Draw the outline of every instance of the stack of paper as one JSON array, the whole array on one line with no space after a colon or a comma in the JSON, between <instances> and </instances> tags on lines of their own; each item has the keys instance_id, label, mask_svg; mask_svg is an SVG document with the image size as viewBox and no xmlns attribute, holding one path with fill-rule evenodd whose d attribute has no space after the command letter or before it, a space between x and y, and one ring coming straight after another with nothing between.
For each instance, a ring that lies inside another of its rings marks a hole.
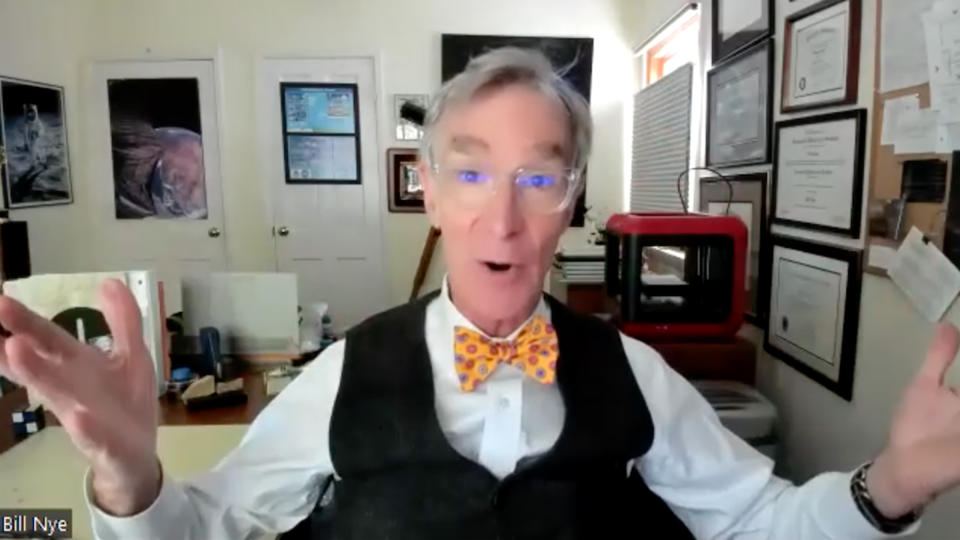
<instances>
[{"instance_id":1,"label":"stack of paper","mask_svg":"<svg viewBox=\"0 0 960 540\"><path fill-rule=\"evenodd\" d=\"M556 263L560 269L563 281L579 283L602 283L604 280L605 258L603 246L586 246L581 248L567 249L556 255Z\"/></svg>"}]
</instances>

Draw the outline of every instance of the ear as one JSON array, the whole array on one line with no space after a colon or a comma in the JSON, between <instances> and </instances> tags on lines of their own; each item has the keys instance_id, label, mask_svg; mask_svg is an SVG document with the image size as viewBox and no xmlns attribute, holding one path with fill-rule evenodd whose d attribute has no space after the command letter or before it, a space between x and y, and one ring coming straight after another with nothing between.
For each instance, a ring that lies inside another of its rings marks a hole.
<instances>
[{"instance_id":1,"label":"ear","mask_svg":"<svg viewBox=\"0 0 960 540\"><path fill-rule=\"evenodd\" d=\"M436 180L430 167L425 159L421 159L418 163L417 168L418 174L420 175L423 192L425 211L432 227L439 229L439 217L437 207L438 198Z\"/></svg>"}]
</instances>

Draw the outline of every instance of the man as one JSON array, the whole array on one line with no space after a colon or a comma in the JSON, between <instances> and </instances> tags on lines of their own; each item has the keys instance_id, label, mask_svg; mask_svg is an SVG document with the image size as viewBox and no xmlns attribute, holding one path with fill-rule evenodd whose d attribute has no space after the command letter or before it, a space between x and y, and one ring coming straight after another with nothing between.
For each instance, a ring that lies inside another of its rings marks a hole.
<instances>
[{"instance_id":1,"label":"man","mask_svg":"<svg viewBox=\"0 0 960 540\"><path fill-rule=\"evenodd\" d=\"M479 57L443 87L428 113L421 170L429 219L444 233L447 276L440 293L371 318L328 349L258 417L239 446L211 472L185 483L166 476L156 458L156 401L135 303L123 286L113 281L103 289L103 310L115 337L115 351L109 358L77 342L10 299L0 299L0 323L10 331L0 369L44 398L90 464L87 487L94 527L99 538L243 538L290 529L313 510L327 477L335 477L333 538L368 539L616 538L665 537L650 524L663 522L665 508L642 496L648 486L698 538L869 539L914 528L918 511L937 494L960 484L960 399L941 379L957 353L958 333L950 326L940 328L920 373L908 389L884 452L855 474L826 473L797 488L771 474L772 463L722 427L708 404L651 349L594 319L576 315L540 292L559 238L569 222L589 152L591 125L587 104L550 67L543 55L517 49L500 49Z\"/></svg>"}]
</instances>

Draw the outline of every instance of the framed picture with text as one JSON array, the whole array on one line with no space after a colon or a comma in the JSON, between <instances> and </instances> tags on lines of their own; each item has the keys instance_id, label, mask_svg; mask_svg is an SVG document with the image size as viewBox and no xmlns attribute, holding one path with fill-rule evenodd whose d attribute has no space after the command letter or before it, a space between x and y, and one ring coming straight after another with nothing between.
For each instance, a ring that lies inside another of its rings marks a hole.
<instances>
[{"instance_id":1,"label":"framed picture with text","mask_svg":"<svg viewBox=\"0 0 960 540\"><path fill-rule=\"evenodd\" d=\"M768 267L770 284L767 329L764 346L765 350L848 401L852 399L853 379L858 335L861 288L862 252L771 235Z\"/></svg>"},{"instance_id":2,"label":"framed picture with text","mask_svg":"<svg viewBox=\"0 0 960 540\"><path fill-rule=\"evenodd\" d=\"M770 163L773 90L773 40L765 40L713 69L707 75L707 132L706 161L708 166L717 168Z\"/></svg>"},{"instance_id":3,"label":"framed picture with text","mask_svg":"<svg viewBox=\"0 0 960 540\"><path fill-rule=\"evenodd\" d=\"M773 34L774 22L775 0L713 0L712 9L712 63L716 64L743 49Z\"/></svg>"},{"instance_id":4,"label":"framed picture with text","mask_svg":"<svg viewBox=\"0 0 960 540\"><path fill-rule=\"evenodd\" d=\"M826 0L790 15L785 25L781 112L791 112L829 106L855 103L857 99L860 61L861 0Z\"/></svg>"},{"instance_id":5,"label":"framed picture with text","mask_svg":"<svg viewBox=\"0 0 960 540\"><path fill-rule=\"evenodd\" d=\"M771 191L772 223L814 230L856 238L860 236L861 224L866 126L866 109L858 109L785 121L776 123L772 187Z\"/></svg>"}]
</instances>

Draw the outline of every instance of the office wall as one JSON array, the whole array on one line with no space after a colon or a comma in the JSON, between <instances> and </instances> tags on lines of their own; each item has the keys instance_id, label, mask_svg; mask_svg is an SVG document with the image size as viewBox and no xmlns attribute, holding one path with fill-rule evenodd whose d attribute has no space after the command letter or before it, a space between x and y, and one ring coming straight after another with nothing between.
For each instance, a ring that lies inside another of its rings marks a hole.
<instances>
[{"instance_id":1,"label":"office wall","mask_svg":"<svg viewBox=\"0 0 960 540\"><path fill-rule=\"evenodd\" d=\"M779 472L798 483L826 470L850 470L879 452L885 445L891 420L905 388L922 362L927 341L933 335L933 325L924 320L889 279L864 275L853 402L847 402L768 354L760 353L758 363L758 386L777 406L779 414L778 434L781 438ZM638 44L687 2L680 0L624 0L622 6L628 43ZM860 88L858 106L872 109L874 73L876 0L863 0ZM960 492L945 496L927 510L919 540L935 540L956 537L960 497ZM817 0L777 0L775 103L779 103L782 54L783 19L785 15L813 4ZM743 332L762 349L763 334L749 324ZM960 308L954 306L947 315L948 320L960 325ZM949 380L960 384L959 364L952 369ZM710 2L702 2L704 22L710 20ZM779 227L776 232L792 236L805 233ZM808 114L819 114L834 109L819 110ZM869 178L869 153L865 175ZM777 110L776 119L784 117Z\"/></svg>"},{"instance_id":2,"label":"office wall","mask_svg":"<svg viewBox=\"0 0 960 540\"><path fill-rule=\"evenodd\" d=\"M440 36L443 32L575 36L595 38L592 107L597 124L594 156L589 165L588 204L599 204L612 210L620 208L623 177L623 105L630 57L616 0L485 0L435 1L345 0L207 0L200 2L185 0L146 1L142 0L47 0L43 2L0 0L0 73L57 81L69 87L68 106L72 116L79 116L81 68L98 59L216 58L221 79L221 140L225 222L229 267L238 270L272 270L274 266L271 209L266 207L259 173L254 95L258 59L266 57L309 57L327 55L377 55L379 66L379 143L383 162L386 148L399 145L393 138L392 107L395 93L432 93L439 87ZM52 271L94 266L96 261L85 261L76 240L89 197L83 193L89 161L101 157L73 154L74 176L79 201L54 220L43 209L17 213L31 222L38 271ZM385 266L392 301L406 300L429 224L423 215L387 214L385 192L383 221ZM425 289L437 285L444 269L436 256ZM77 118L71 122L71 140L80 141L84 129ZM574 230L565 241L575 241L582 236ZM65 221L74 225L63 234ZM74 251L61 250L57 241ZM379 181L385 191L382 168Z\"/></svg>"},{"instance_id":3,"label":"office wall","mask_svg":"<svg viewBox=\"0 0 960 540\"><path fill-rule=\"evenodd\" d=\"M85 37L86 27L82 13L66 2L29 2L9 0L0 0L0 76L14 77L65 86L67 137L70 144L70 161L75 203L70 205L43 207L15 212L11 215L16 219L28 219L32 265L35 270L75 271L86 267L85 252L91 240L83 234L88 229L86 193L76 187L84 185L84 173L79 165L82 161L79 150L83 145L82 112L78 105L81 101L78 80L77 52Z\"/></svg>"}]
</instances>

